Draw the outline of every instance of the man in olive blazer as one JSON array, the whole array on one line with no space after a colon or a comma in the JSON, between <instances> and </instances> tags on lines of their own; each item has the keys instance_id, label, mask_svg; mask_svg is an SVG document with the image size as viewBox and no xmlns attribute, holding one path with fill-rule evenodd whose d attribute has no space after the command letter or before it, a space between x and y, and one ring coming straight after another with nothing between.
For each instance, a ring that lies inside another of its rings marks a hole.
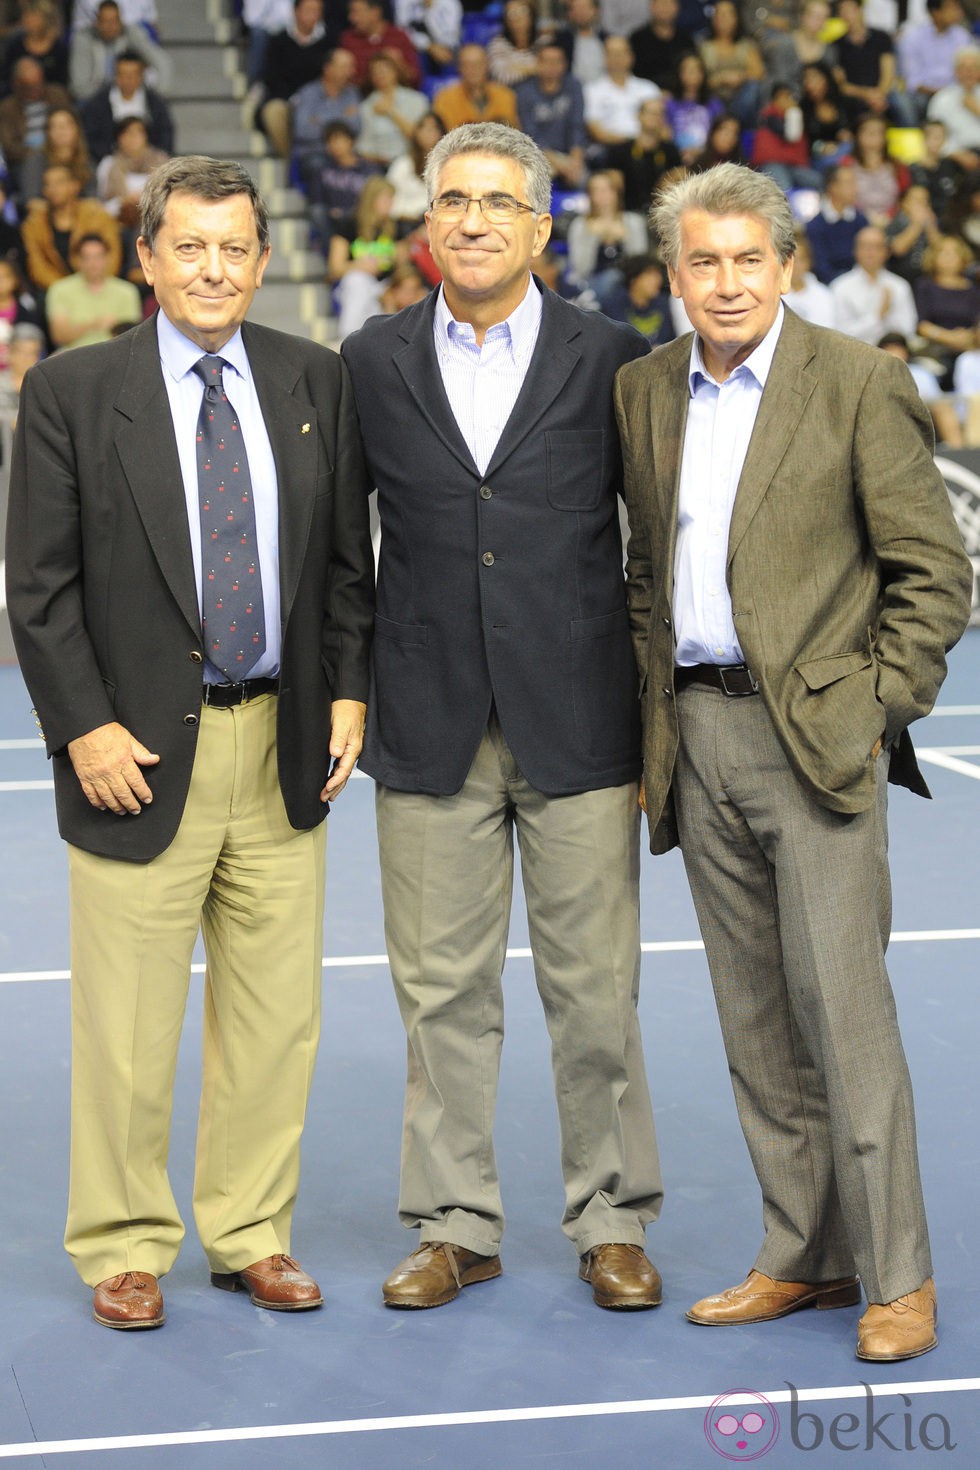
<instances>
[{"instance_id":1,"label":"man in olive blazer","mask_svg":"<svg viewBox=\"0 0 980 1470\"><path fill-rule=\"evenodd\" d=\"M945 673L945 653L961 634L969 614L970 570L933 457L930 423L905 367L873 348L802 322L780 303L792 270L793 223L785 198L772 182L731 164L676 185L653 210L672 280L697 331L620 371L616 389L631 529L627 570L632 630L643 683L645 794L653 851L681 844L705 943L742 1126L763 1192L765 1239L748 1280L691 1308L691 1320L712 1325L769 1320L805 1305L840 1306L858 1301L857 1270L870 1303L859 1332L859 1356L875 1359L911 1357L935 1345L935 1300L916 1155L911 1090L883 957L891 923L885 816L886 777L927 796L906 727L931 709Z\"/></svg>"}]
</instances>

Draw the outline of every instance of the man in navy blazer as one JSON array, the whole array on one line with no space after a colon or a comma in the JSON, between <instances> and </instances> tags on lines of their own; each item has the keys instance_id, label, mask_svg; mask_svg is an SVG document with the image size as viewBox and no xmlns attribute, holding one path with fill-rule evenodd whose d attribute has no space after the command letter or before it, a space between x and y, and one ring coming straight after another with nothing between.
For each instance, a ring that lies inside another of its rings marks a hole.
<instances>
[{"instance_id":1,"label":"man in navy blazer","mask_svg":"<svg viewBox=\"0 0 980 1470\"><path fill-rule=\"evenodd\" d=\"M550 236L550 172L542 151L524 134L493 123L455 129L431 151L426 170L429 240L444 283L428 300L393 318L373 320L344 344L382 524L379 594L363 767L375 780L388 953L409 1044L400 1205L402 1223L420 1229L420 1246L383 1284L384 1301L391 1307L434 1307L452 1300L461 1287L499 1275L503 1216L491 1133L504 1020L501 986L511 900L514 828L519 839L536 979L551 1034L566 1200L563 1224L599 1306L649 1308L661 1301L660 1278L644 1253L644 1228L658 1213L662 1191L638 1025L638 683L628 630L618 506L622 474L610 396L615 371L647 349L636 333L566 304L530 275Z\"/></svg>"}]
</instances>

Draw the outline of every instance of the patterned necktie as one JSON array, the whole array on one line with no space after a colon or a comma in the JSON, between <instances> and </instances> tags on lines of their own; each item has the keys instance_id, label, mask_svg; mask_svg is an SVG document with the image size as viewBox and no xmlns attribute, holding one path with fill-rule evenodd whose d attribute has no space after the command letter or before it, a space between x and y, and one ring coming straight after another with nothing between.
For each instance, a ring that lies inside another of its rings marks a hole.
<instances>
[{"instance_id":1,"label":"patterned necktie","mask_svg":"<svg viewBox=\"0 0 980 1470\"><path fill-rule=\"evenodd\" d=\"M224 361L220 356L204 355L193 368L205 384L197 430L197 460L202 542L202 624L206 657L234 683L242 682L266 650L264 610L250 475L245 447L236 414L225 393L222 377Z\"/></svg>"}]
</instances>

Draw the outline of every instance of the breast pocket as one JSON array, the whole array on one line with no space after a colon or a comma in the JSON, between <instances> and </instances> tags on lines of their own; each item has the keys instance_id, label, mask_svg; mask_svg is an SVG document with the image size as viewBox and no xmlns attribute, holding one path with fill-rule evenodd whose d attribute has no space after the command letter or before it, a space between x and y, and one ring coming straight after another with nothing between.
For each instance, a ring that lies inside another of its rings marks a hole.
<instances>
[{"instance_id":1,"label":"breast pocket","mask_svg":"<svg viewBox=\"0 0 980 1470\"><path fill-rule=\"evenodd\" d=\"M605 482L605 433L601 430L552 430L545 433L547 468L546 472L548 501L552 508L562 511L590 511L599 508Z\"/></svg>"}]
</instances>

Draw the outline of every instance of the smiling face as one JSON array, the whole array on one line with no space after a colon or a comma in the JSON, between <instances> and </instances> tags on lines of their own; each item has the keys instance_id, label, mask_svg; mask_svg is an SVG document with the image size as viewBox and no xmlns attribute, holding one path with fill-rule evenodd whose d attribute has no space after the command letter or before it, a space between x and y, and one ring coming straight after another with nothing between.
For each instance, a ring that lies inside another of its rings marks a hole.
<instances>
[{"instance_id":1,"label":"smiling face","mask_svg":"<svg viewBox=\"0 0 980 1470\"><path fill-rule=\"evenodd\" d=\"M174 192L170 197L152 251L142 236L136 244L144 274L166 316L178 329L209 353L216 353L232 337L245 318L268 262L270 248L260 251L253 209L247 194L239 194L211 201L187 193Z\"/></svg>"},{"instance_id":2,"label":"smiling face","mask_svg":"<svg viewBox=\"0 0 980 1470\"><path fill-rule=\"evenodd\" d=\"M689 319L701 338L705 364L717 381L722 381L758 347L776 319L781 296L790 288L793 258L781 263L773 246L768 222L752 215L714 216L700 210L688 210L681 217L681 248L677 265L669 270L672 295L682 300Z\"/></svg>"},{"instance_id":3,"label":"smiling face","mask_svg":"<svg viewBox=\"0 0 980 1470\"><path fill-rule=\"evenodd\" d=\"M548 243L552 217L522 211L511 224L489 224L476 204L471 204L463 218L447 222L426 214L430 249L443 278L446 300L457 319L467 321L474 310L485 320L488 311L495 321L504 321L524 298L531 264ZM435 195L458 194L473 199L503 193L528 204L526 179L522 167L511 158L471 153L449 157L440 172Z\"/></svg>"}]
</instances>

